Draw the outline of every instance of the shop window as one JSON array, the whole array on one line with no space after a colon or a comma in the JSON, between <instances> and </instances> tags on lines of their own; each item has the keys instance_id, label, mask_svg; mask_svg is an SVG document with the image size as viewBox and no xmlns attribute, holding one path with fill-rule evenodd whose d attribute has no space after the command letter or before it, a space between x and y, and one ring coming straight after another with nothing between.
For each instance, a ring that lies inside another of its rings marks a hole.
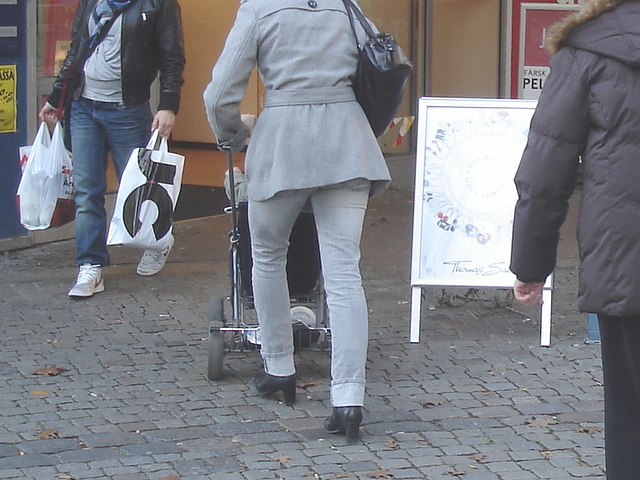
<instances>
[{"instance_id":1,"label":"shop window","mask_svg":"<svg viewBox=\"0 0 640 480\"><path fill-rule=\"evenodd\" d=\"M36 64L37 80L37 96L43 101L50 92L52 83L57 74L69 48L71 40L70 35L74 16L79 0L37 0L37 59Z\"/></svg>"}]
</instances>

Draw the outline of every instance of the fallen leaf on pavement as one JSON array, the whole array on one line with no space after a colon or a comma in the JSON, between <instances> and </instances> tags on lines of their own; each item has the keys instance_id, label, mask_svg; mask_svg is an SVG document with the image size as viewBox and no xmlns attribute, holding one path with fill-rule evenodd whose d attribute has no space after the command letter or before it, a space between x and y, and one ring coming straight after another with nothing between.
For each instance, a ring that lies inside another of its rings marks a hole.
<instances>
[{"instance_id":1,"label":"fallen leaf on pavement","mask_svg":"<svg viewBox=\"0 0 640 480\"><path fill-rule=\"evenodd\" d=\"M308 387L321 385L321 382L314 381L316 382L308 381L299 381L296 383L296 387L299 388L306 388Z\"/></svg>"},{"instance_id":2,"label":"fallen leaf on pavement","mask_svg":"<svg viewBox=\"0 0 640 480\"><path fill-rule=\"evenodd\" d=\"M602 427L593 426L589 426L587 427L581 427L577 429L577 433L581 433L594 434L602 431Z\"/></svg>"},{"instance_id":3,"label":"fallen leaf on pavement","mask_svg":"<svg viewBox=\"0 0 640 480\"><path fill-rule=\"evenodd\" d=\"M396 441L392 440L388 440L385 442L385 446L388 448L393 449L397 449L399 448L399 444Z\"/></svg>"},{"instance_id":4,"label":"fallen leaf on pavement","mask_svg":"<svg viewBox=\"0 0 640 480\"><path fill-rule=\"evenodd\" d=\"M41 439L49 439L58 438L59 434L58 435L58 430L54 429L45 429L36 434L36 438L37 437Z\"/></svg>"},{"instance_id":5,"label":"fallen leaf on pavement","mask_svg":"<svg viewBox=\"0 0 640 480\"><path fill-rule=\"evenodd\" d=\"M52 376L56 376L64 372L68 371L68 369L54 365L50 365L50 366L38 369L32 373L33 375Z\"/></svg>"},{"instance_id":6,"label":"fallen leaf on pavement","mask_svg":"<svg viewBox=\"0 0 640 480\"><path fill-rule=\"evenodd\" d=\"M551 425L554 425L558 423L557 421L551 418L545 417L536 417L534 418L525 422L525 423L532 426L547 427Z\"/></svg>"},{"instance_id":7,"label":"fallen leaf on pavement","mask_svg":"<svg viewBox=\"0 0 640 480\"><path fill-rule=\"evenodd\" d=\"M374 478L389 478L394 476L388 469L384 468L382 469L368 474L369 477Z\"/></svg>"},{"instance_id":8,"label":"fallen leaf on pavement","mask_svg":"<svg viewBox=\"0 0 640 480\"><path fill-rule=\"evenodd\" d=\"M45 390L33 390L29 392L32 396L46 396L50 394L52 392Z\"/></svg>"}]
</instances>

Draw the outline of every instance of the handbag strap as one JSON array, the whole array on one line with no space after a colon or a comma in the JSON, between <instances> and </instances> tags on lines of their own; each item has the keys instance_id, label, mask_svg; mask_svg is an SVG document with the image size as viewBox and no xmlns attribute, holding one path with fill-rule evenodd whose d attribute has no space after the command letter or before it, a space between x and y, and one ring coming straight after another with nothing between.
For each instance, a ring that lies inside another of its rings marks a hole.
<instances>
[{"instance_id":1,"label":"handbag strap","mask_svg":"<svg viewBox=\"0 0 640 480\"><path fill-rule=\"evenodd\" d=\"M354 20L354 13L357 18L359 22L367 34L369 38L374 38L375 34L373 30L363 14L359 8L350 0L342 0L348 14L352 30L354 34L355 39L358 50L362 48L361 44L359 43Z\"/></svg>"}]
</instances>

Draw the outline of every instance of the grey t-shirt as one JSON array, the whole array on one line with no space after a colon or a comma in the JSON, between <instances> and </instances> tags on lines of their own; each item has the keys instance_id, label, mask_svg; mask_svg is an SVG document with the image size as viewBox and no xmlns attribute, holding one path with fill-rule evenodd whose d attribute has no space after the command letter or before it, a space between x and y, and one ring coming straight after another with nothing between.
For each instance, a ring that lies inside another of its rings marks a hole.
<instances>
[{"instance_id":1,"label":"grey t-shirt","mask_svg":"<svg viewBox=\"0 0 640 480\"><path fill-rule=\"evenodd\" d=\"M117 103L122 103L121 64L121 39L122 15L119 15L114 22L103 40L86 62L84 67L85 83L82 97L92 100L104 102Z\"/></svg>"}]
</instances>

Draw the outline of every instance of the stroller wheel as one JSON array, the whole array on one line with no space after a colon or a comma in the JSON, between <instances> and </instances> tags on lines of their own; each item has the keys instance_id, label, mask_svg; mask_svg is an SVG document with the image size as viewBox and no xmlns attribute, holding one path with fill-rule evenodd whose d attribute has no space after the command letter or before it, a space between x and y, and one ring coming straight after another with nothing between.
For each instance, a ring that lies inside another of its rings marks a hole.
<instances>
[{"instance_id":1,"label":"stroller wheel","mask_svg":"<svg viewBox=\"0 0 640 480\"><path fill-rule=\"evenodd\" d=\"M211 299L208 311L209 329L208 356L208 364L207 377L211 380L220 380L223 376L224 342L224 333L218 329L224 325L223 299L219 297L215 297Z\"/></svg>"}]
</instances>

